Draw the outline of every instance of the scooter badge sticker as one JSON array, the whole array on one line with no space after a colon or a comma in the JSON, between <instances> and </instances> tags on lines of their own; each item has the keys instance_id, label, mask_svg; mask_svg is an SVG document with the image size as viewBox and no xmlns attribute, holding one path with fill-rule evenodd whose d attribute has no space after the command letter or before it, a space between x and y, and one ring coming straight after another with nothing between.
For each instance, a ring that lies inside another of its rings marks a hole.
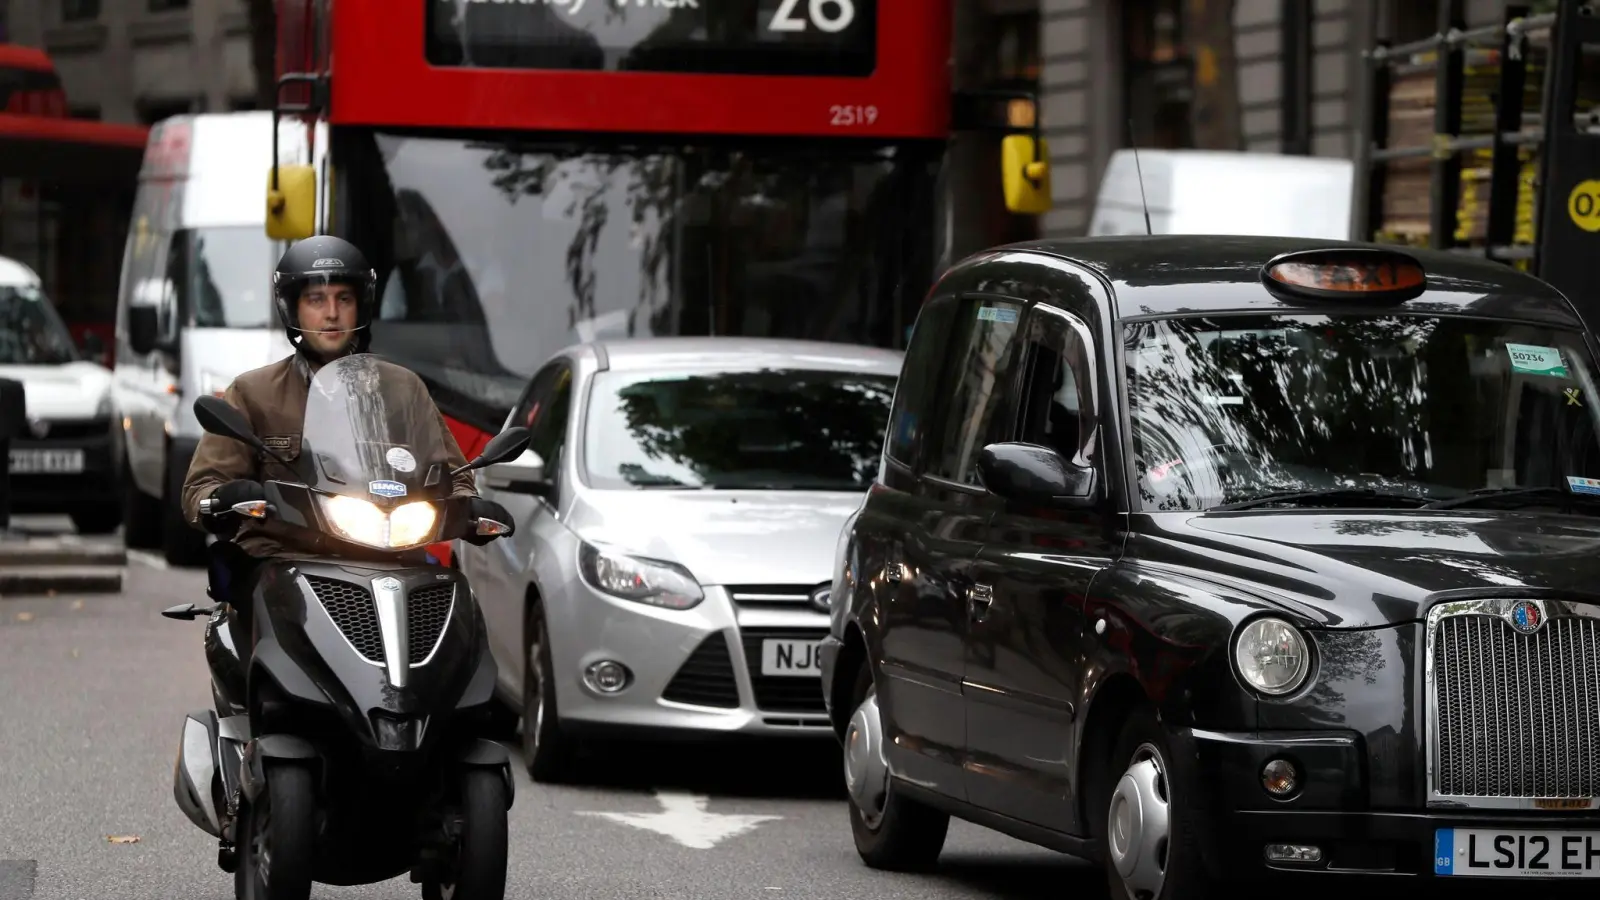
<instances>
[{"instance_id":1,"label":"scooter badge sticker","mask_svg":"<svg viewBox=\"0 0 1600 900\"><path fill-rule=\"evenodd\" d=\"M416 466L415 458L408 450L402 447L392 447L386 453L386 460L391 467L401 472L409 473L415 470Z\"/></svg>"},{"instance_id":2,"label":"scooter badge sticker","mask_svg":"<svg viewBox=\"0 0 1600 900\"><path fill-rule=\"evenodd\" d=\"M401 497L407 495L407 488L403 483L387 480L377 480L369 482L369 492L376 496L391 498Z\"/></svg>"}]
</instances>

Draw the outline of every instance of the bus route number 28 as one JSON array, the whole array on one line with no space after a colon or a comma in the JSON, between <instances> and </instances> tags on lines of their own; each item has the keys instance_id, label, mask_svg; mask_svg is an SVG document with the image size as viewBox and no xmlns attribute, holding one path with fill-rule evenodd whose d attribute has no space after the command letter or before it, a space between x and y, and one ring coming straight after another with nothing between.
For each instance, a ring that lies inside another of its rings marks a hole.
<instances>
[{"instance_id":1,"label":"bus route number 28","mask_svg":"<svg viewBox=\"0 0 1600 900\"><path fill-rule=\"evenodd\" d=\"M782 32L804 32L810 27L829 33L839 33L850 27L857 15L853 0L780 0L779 5L768 26L769 31ZM805 7L804 13L800 12L803 3Z\"/></svg>"},{"instance_id":2,"label":"bus route number 28","mask_svg":"<svg viewBox=\"0 0 1600 900\"><path fill-rule=\"evenodd\" d=\"M874 105L836 105L829 106L831 119L830 124L837 127L849 127L875 124L880 110Z\"/></svg>"}]
</instances>

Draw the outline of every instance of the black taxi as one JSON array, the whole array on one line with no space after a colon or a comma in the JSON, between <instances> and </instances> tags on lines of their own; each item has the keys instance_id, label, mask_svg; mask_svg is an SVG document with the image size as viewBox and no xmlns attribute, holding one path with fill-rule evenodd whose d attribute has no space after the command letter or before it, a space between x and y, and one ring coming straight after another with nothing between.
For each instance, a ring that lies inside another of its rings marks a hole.
<instances>
[{"instance_id":1,"label":"black taxi","mask_svg":"<svg viewBox=\"0 0 1600 900\"><path fill-rule=\"evenodd\" d=\"M1009 245L968 258L941 277L917 319L895 396L878 479L839 539L830 634L822 646L823 692L843 750L855 846L871 867L925 869L938 859L951 815L1103 864L1114 898L1200 898L1213 883L1281 879L1383 880L1528 889L1600 877L1600 391L1595 341L1572 304L1550 286L1498 263L1443 253L1298 238L1134 236Z\"/></svg>"}]
</instances>

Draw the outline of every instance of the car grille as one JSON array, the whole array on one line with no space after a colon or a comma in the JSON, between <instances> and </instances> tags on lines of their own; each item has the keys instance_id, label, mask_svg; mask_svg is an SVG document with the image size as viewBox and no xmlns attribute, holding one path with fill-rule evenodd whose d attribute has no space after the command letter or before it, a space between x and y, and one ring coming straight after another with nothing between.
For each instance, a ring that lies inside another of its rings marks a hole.
<instances>
[{"instance_id":1,"label":"car grille","mask_svg":"<svg viewBox=\"0 0 1600 900\"><path fill-rule=\"evenodd\" d=\"M811 605L814 592L830 588L831 584L826 583L818 585L730 585L725 588L736 607L751 609L818 609Z\"/></svg>"},{"instance_id":2,"label":"car grille","mask_svg":"<svg viewBox=\"0 0 1600 900\"><path fill-rule=\"evenodd\" d=\"M1431 794L1435 800L1478 799L1478 805L1506 805L1504 801L1534 798L1590 798L1600 793L1600 621L1594 608L1554 601L1481 600L1444 603L1430 612L1427 681L1430 703ZM1513 627L1512 616L1520 604L1537 611L1537 627Z\"/></svg>"},{"instance_id":3,"label":"car grille","mask_svg":"<svg viewBox=\"0 0 1600 900\"><path fill-rule=\"evenodd\" d=\"M738 691L729 646L723 633L719 631L707 636L680 668L662 694L662 699L678 703L717 708L735 708L739 706Z\"/></svg>"},{"instance_id":4,"label":"car grille","mask_svg":"<svg viewBox=\"0 0 1600 900\"><path fill-rule=\"evenodd\" d=\"M773 639L800 640L819 640L826 636L826 629L752 629L743 629L742 639L748 669L757 707L763 711L801 713L826 713L820 679L812 677L762 676L762 648L764 640Z\"/></svg>"},{"instance_id":5,"label":"car grille","mask_svg":"<svg viewBox=\"0 0 1600 900\"><path fill-rule=\"evenodd\" d=\"M385 658L376 608L370 590L358 584L316 576L307 576L307 581L337 627L359 654L370 662L381 665ZM406 604L409 636L408 661L414 667L429 657L441 639L453 607L454 584L437 584L417 589L411 593Z\"/></svg>"}]
</instances>

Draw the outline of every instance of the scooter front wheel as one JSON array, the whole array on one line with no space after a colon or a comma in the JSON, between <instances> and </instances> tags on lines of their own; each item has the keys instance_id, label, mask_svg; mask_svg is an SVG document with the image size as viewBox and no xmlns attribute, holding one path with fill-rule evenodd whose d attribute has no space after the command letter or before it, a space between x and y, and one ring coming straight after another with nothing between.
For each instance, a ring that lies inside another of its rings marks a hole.
<instances>
[{"instance_id":1,"label":"scooter front wheel","mask_svg":"<svg viewBox=\"0 0 1600 900\"><path fill-rule=\"evenodd\" d=\"M454 883L424 885L423 900L503 900L506 886L508 857L507 786L500 771L485 769L474 769L466 771L462 785L462 824L455 865L451 874Z\"/></svg>"},{"instance_id":2,"label":"scooter front wheel","mask_svg":"<svg viewBox=\"0 0 1600 900\"><path fill-rule=\"evenodd\" d=\"M254 802L246 803L241 810L235 885L236 900L310 900L314 850L315 806L314 783L311 771L300 765L277 763L266 768L266 786Z\"/></svg>"}]
</instances>

